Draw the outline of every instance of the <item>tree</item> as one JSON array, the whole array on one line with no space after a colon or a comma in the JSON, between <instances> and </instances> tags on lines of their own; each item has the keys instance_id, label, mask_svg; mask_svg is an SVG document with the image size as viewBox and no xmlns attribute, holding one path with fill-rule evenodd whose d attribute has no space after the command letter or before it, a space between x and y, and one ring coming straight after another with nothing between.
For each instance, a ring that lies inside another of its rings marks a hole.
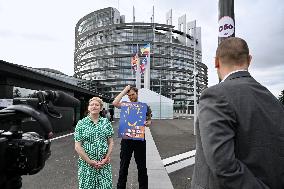
<instances>
[{"instance_id":1,"label":"tree","mask_svg":"<svg viewBox=\"0 0 284 189\"><path fill-rule=\"evenodd\" d=\"M281 92L281 93L278 99L279 99L279 100L284 106L284 90L282 91Z\"/></svg>"},{"instance_id":2,"label":"tree","mask_svg":"<svg viewBox=\"0 0 284 189\"><path fill-rule=\"evenodd\" d=\"M14 98L17 97L21 97L21 93L19 89L17 87L13 92L13 96Z\"/></svg>"}]
</instances>

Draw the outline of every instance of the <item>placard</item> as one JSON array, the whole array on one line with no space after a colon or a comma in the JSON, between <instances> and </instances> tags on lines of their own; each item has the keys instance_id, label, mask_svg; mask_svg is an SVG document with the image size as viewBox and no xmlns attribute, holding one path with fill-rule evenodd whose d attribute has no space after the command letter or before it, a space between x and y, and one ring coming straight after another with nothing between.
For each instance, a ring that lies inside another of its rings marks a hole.
<instances>
[{"instance_id":1,"label":"placard","mask_svg":"<svg viewBox=\"0 0 284 189\"><path fill-rule=\"evenodd\" d=\"M137 140L144 140L145 136L145 126L144 124L146 120L147 105L146 103L136 102L122 102L121 104L120 121L118 133L118 138Z\"/></svg>"}]
</instances>

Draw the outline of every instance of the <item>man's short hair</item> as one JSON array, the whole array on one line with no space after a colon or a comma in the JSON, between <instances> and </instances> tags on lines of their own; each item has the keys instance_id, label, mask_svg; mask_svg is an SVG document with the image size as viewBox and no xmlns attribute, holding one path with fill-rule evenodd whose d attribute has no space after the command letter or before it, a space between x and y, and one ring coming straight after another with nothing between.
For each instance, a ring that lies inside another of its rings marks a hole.
<instances>
[{"instance_id":1,"label":"man's short hair","mask_svg":"<svg viewBox=\"0 0 284 189\"><path fill-rule=\"evenodd\" d=\"M132 85L127 93L132 90L136 93L138 94L138 88L137 88L133 86Z\"/></svg>"},{"instance_id":2,"label":"man's short hair","mask_svg":"<svg viewBox=\"0 0 284 189\"><path fill-rule=\"evenodd\" d=\"M219 45L216 51L216 57L219 58L225 62L229 62L240 63L247 62L247 61L249 57L249 49L247 44L246 41L240 38L236 37L231 37L222 41Z\"/></svg>"}]
</instances>

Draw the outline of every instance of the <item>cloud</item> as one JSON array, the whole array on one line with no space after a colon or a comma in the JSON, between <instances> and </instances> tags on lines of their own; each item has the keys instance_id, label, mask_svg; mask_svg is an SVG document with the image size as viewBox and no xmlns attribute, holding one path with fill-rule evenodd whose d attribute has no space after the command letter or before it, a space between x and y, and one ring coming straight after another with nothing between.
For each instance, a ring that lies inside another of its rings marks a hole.
<instances>
[{"instance_id":1,"label":"cloud","mask_svg":"<svg viewBox=\"0 0 284 189\"><path fill-rule=\"evenodd\" d=\"M6 40L10 38L10 39L21 38L25 40L30 40L45 41L43 42L50 41L61 41L57 38L51 36L53 35L48 35L41 33L24 33L26 32L21 33L15 32L12 30L0 30L0 38L6 39Z\"/></svg>"},{"instance_id":2,"label":"cloud","mask_svg":"<svg viewBox=\"0 0 284 189\"><path fill-rule=\"evenodd\" d=\"M265 86L277 97L283 89L284 91L284 46L282 42L284 39L284 5L283 1L277 0L273 0L271 1L241 1L241 3L235 3L236 25L236 35L244 38L248 43L252 57L251 72L255 79Z\"/></svg>"},{"instance_id":3,"label":"cloud","mask_svg":"<svg viewBox=\"0 0 284 189\"><path fill-rule=\"evenodd\" d=\"M14 37L15 35L16 34L12 31L8 30L0 30L0 39L2 37L3 38Z\"/></svg>"},{"instance_id":4,"label":"cloud","mask_svg":"<svg viewBox=\"0 0 284 189\"><path fill-rule=\"evenodd\" d=\"M23 33L21 34L20 35L20 36L27 40L31 40L46 41L60 41L60 40L49 35L42 34L32 33Z\"/></svg>"},{"instance_id":5,"label":"cloud","mask_svg":"<svg viewBox=\"0 0 284 189\"><path fill-rule=\"evenodd\" d=\"M247 41L250 48L252 54L258 66L264 69L267 67L271 67L283 64L284 58L283 51L284 53L284 45L279 41L284 41L284 21L283 23L284 15L284 3L276 0L270 2L262 1L256 1L255 3L249 2L239 5L246 8L241 9L241 6L239 9L239 14L236 22L237 26L236 27L237 35L244 37Z\"/></svg>"},{"instance_id":6,"label":"cloud","mask_svg":"<svg viewBox=\"0 0 284 189\"><path fill-rule=\"evenodd\" d=\"M62 0L60 1L52 0L41 2L34 0L23 1L21 0L14 0L12 1L1 1L0 6L0 33L1 47L0 45L1 58L17 64L23 64L28 66L49 67L53 69L57 69L69 75L73 75L75 39L75 26L79 19L92 12L102 8L111 7L119 8L120 13L126 16L126 22L132 22L132 8L135 4L136 21L149 22L152 15L152 6L155 5L155 22L163 24L166 23L165 18L166 13L171 9L173 10L173 24L177 27L178 17L187 14L187 21L197 20L197 26L201 26L202 38L202 57L203 61L208 67L209 86L216 84L218 81L214 65L214 57L218 41L218 1L206 0L195 1L191 0L146 0L142 1L132 0L108 0L100 1L86 0L82 1L70 0ZM283 79L284 71L282 65L284 65L284 46L282 43L284 40L284 1L280 0L272 0L268 1L258 0L251 1L243 0L237 0L235 4L236 36L242 37L248 42L253 58L251 69L252 74L259 81L277 94L284 89Z\"/></svg>"},{"instance_id":7,"label":"cloud","mask_svg":"<svg viewBox=\"0 0 284 189\"><path fill-rule=\"evenodd\" d=\"M265 86L277 97L279 96L282 90L284 90L284 76L283 72L284 68L284 64L276 66L272 67L269 67L265 68L265 70L262 68L254 66L251 67L251 73L253 77L263 85Z\"/></svg>"}]
</instances>

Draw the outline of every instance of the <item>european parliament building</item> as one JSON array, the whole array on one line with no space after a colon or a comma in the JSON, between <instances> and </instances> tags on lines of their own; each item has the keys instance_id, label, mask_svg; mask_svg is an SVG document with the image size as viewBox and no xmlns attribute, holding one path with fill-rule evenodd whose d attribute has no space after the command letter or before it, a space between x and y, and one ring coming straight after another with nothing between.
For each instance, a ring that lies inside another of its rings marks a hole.
<instances>
[{"instance_id":1,"label":"european parliament building","mask_svg":"<svg viewBox=\"0 0 284 189\"><path fill-rule=\"evenodd\" d=\"M95 11L81 18L76 25L75 33L74 72L76 78L87 80L90 86L94 86L100 91L114 97L127 85L136 85L136 77L134 71L131 67L131 59L133 56L134 50L137 46L141 47L147 44L151 45L150 54L150 90L154 91L167 97L174 100L174 110L193 111L194 77L194 56L195 54L196 76L196 86L197 98L199 97L202 90L206 88L208 84L207 67L202 61L201 34L201 28L195 26L194 22L186 22L186 16L178 17L178 30L172 24L172 10L166 14L166 24L154 23L154 12L150 23L136 22L133 15L133 22L129 23L125 23L125 16L120 14L117 9L110 7ZM144 73L141 76L143 89Z\"/></svg>"}]
</instances>

